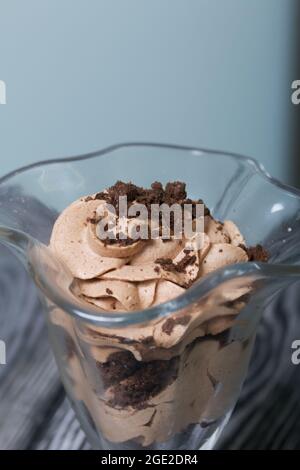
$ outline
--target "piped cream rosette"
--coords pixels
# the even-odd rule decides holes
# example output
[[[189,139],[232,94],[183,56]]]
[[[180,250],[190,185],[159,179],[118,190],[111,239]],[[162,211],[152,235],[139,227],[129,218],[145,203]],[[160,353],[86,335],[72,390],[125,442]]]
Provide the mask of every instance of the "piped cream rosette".
[[[54,226],[50,246],[58,258],[67,265],[75,278],[79,294],[82,299],[96,306],[100,312],[106,311],[113,312],[141,310],[163,303],[177,297],[200,278],[217,269],[230,264],[248,261],[248,255],[242,247],[245,242],[237,226],[231,221],[217,222],[209,215],[205,216],[201,247],[197,237],[165,240],[161,238],[142,240],[135,240],[130,243],[108,243],[98,237],[99,214],[105,213],[105,201],[92,198],[81,198],[66,208],[59,216]],[[185,337],[187,343],[191,341],[190,335],[197,337],[208,333],[216,334],[230,326],[239,310],[238,305],[216,307],[206,304],[189,308],[189,316],[184,312],[167,319],[159,319],[148,325],[123,329],[114,332],[116,337],[126,336],[127,341],[142,342],[150,336],[156,345],[162,347],[173,347]],[[89,335],[89,342],[93,342],[93,336],[97,332],[97,344],[101,343],[101,332],[103,336],[103,346],[107,343],[105,328],[93,326],[93,330],[85,329],[84,335]],[[232,303],[250,289],[245,287],[230,294]],[[136,227],[136,220],[128,219],[128,228]],[[135,356],[141,356],[140,352],[134,348]],[[118,338],[115,343],[120,343]]]

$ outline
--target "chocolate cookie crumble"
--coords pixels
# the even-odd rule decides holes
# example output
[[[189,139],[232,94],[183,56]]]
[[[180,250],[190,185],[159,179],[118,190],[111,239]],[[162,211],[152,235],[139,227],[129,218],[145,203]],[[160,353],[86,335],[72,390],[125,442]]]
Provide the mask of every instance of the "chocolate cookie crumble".
[[[178,317],[171,318],[173,317],[171,317],[166,320],[162,327],[162,330],[165,334],[170,335],[171,335],[175,326],[178,325],[186,326],[189,322],[191,318],[191,316],[189,315],[184,315],[186,316]]]
[[[267,262],[269,259],[269,254],[268,252],[262,245],[258,244],[255,246],[253,246],[245,249],[248,255],[250,261]]]
[[[159,258],[154,262],[160,265],[165,271],[181,273],[187,272],[186,271],[187,266],[194,264],[196,261],[196,257],[197,256],[186,253],[184,257],[177,263],[176,264],[169,258]]]
[[[178,181],[166,183],[165,189],[161,182],[155,182],[151,184],[151,188],[145,188],[137,186],[130,182],[126,183],[118,180],[114,185],[108,188],[106,192],[100,192],[95,195],[95,199],[103,200],[113,206],[118,214],[119,208],[119,197],[126,196],[129,207],[134,203],[144,204],[148,210],[150,209],[152,204],[167,204],[169,207],[176,203],[183,207],[186,204],[192,204],[192,213],[193,219],[196,215],[196,204],[203,204],[203,199],[193,200],[187,197],[186,188],[186,184]],[[209,215],[209,210],[205,205],[204,215]]]
[[[147,362],[137,361],[130,351],[121,351],[112,354],[105,363],[96,362],[104,387],[113,390],[113,399],[109,400],[111,405],[120,407],[133,406],[138,408],[142,408],[146,400],[160,392],[176,378],[178,366],[178,357],[174,357],[169,360],[155,360]]]

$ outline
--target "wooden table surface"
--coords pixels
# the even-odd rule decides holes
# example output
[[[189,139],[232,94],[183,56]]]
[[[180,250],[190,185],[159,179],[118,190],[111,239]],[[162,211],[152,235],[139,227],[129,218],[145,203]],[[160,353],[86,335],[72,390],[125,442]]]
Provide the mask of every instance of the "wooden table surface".
[[[0,339],[6,341],[7,353],[7,365],[0,365],[0,449],[88,449],[89,445],[67,400],[49,346],[45,322],[33,283],[19,263],[6,249],[0,247]],[[265,313],[258,334],[247,379],[237,407],[217,447],[225,449],[300,449],[300,366],[293,365],[291,361],[291,345],[293,340],[300,339],[300,283],[290,287]]]

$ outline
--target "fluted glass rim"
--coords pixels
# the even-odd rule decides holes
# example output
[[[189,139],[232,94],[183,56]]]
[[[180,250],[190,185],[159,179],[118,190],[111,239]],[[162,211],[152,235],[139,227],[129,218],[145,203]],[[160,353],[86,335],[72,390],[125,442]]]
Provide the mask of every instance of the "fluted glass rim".
[[[38,286],[52,302],[74,317],[90,323],[107,327],[114,327],[145,322],[174,313],[182,309],[204,297],[217,286],[236,277],[249,276],[256,279],[261,278],[300,278],[300,266],[285,264],[279,264],[251,262],[247,262],[224,267],[206,276],[176,298],[150,308],[131,312],[111,312],[99,313],[96,308],[81,303],[73,296],[69,298],[47,280],[46,276],[39,278]],[[300,203],[300,190],[281,182],[269,174],[262,165],[252,158],[235,153],[217,150],[173,144],[144,142],[128,142],[113,145],[97,151],[79,155],[50,159],[33,163],[19,168],[0,177],[0,188],[2,183],[7,182],[15,176],[49,164],[61,164],[100,157],[121,149],[141,147],[157,148],[189,152],[199,156],[206,154],[227,156],[240,161],[252,172],[274,186],[285,192],[298,198]],[[26,234],[19,232],[20,237],[25,236],[32,245],[36,244],[34,240]]]

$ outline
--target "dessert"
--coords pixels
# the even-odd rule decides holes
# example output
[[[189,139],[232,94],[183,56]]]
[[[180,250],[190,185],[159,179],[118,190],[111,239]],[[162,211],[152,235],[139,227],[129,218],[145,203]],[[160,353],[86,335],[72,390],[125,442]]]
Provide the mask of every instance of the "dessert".
[[[156,181],[148,190],[129,183],[117,182],[114,186],[94,195],[84,197],[74,202],[61,213],[53,227],[50,247],[57,258],[67,266],[74,278],[72,289],[81,300],[94,306],[99,313],[131,312],[161,305],[161,315],[145,323],[110,328],[76,321],[56,307],[51,313],[51,322],[64,329],[67,339],[66,360],[74,395],[85,405],[96,427],[109,442],[119,443],[129,441],[145,447],[167,442],[193,425],[207,426],[222,417],[228,411],[238,392],[250,353],[252,337],[231,341],[227,333],[236,324],[238,314],[246,305],[252,289],[251,280],[231,283],[226,287],[215,291],[215,295],[190,304],[165,315],[164,303],[180,296],[200,279],[218,269],[231,264],[252,261],[267,261],[268,255],[263,246],[248,247],[237,226],[231,221],[220,222],[214,219],[201,200],[193,201],[187,197],[185,184],[180,182],[169,183],[164,187]],[[175,228],[182,227],[182,220],[178,223],[178,217],[171,213],[167,237],[164,231],[165,218],[152,219],[149,215],[151,207],[163,204],[170,208],[176,203],[181,209],[188,205],[191,224],[194,228],[198,219],[203,222],[203,231],[177,237]],[[125,220],[121,213],[122,197],[126,197],[127,206],[132,209],[144,206],[148,211],[148,216],[142,220],[127,213]],[[112,230],[108,230],[108,220],[115,221]],[[197,211],[197,205],[202,206],[201,216]],[[101,222],[106,234],[99,229]],[[151,239],[152,231],[157,235]]]

